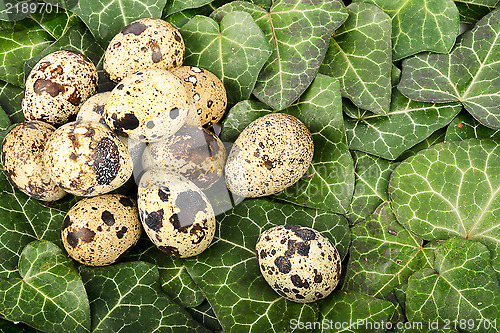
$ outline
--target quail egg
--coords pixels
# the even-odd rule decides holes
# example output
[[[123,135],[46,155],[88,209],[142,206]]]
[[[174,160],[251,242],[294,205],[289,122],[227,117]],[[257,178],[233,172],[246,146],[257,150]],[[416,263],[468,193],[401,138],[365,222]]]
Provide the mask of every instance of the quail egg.
[[[69,210],[64,220],[61,233],[63,245],[70,256],[80,263],[91,266],[104,266],[115,262],[119,257],[136,244],[141,234],[142,228],[139,220],[137,207],[134,201],[123,195],[107,194],[90,198],[84,198]]]
[[[39,121],[27,121],[16,126],[5,136],[2,147],[2,162],[5,174],[23,193],[38,200],[47,201],[53,201],[58,200],[65,196],[66,192],[51,180],[50,176],[43,164],[43,150],[48,140],[56,129],[52,125]]]
[[[79,121],[83,120],[90,121],[98,122],[104,125],[107,125],[104,118],[104,110],[106,102],[111,92],[103,92],[94,95],[87,100],[81,107],[77,115],[76,120]]]
[[[138,189],[138,205],[140,218],[144,229],[152,242],[161,250],[170,255],[183,258],[194,256],[204,251],[210,244],[214,236],[216,223],[214,213],[211,205],[206,197],[196,185],[183,177],[176,174],[168,173],[160,169],[153,169],[146,172],[141,178]]]
[[[239,135],[229,154],[225,169],[226,183],[230,191],[237,195],[247,197],[259,197],[278,193],[298,181],[307,170],[312,160],[314,147],[310,132],[303,123],[293,116],[281,113],[271,113],[257,119],[248,125]]]
[[[189,98],[196,111],[193,125],[200,125],[208,128],[219,121],[223,117],[227,104],[227,96],[224,86],[217,76],[207,70],[191,66],[181,66],[170,70],[173,74],[181,78],[187,90]]]
[[[117,83],[129,75],[137,71],[156,68],[169,70],[168,69],[182,65],[185,49],[184,43],[181,34],[169,23],[160,19],[148,18],[144,18],[131,23],[125,27],[111,40],[105,53],[103,68],[105,75],[111,80]]]
[[[186,90],[180,79],[168,71],[160,69],[151,69],[132,74],[123,80],[112,90],[105,107],[105,121],[111,129],[121,135],[129,136],[131,139],[150,142],[158,141],[175,133],[185,122],[189,109],[187,94]]]
[[[277,293],[289,300],[300,303],[314,302],[328,296],[336,286],[339,280],[341,271],[341,259],[337,250],[328,238],[314,229],[297,225],[281,225],[269,229],[263,232],[258,239],[256,245],[256,254],[259,267],[266,281]]]
[[[79,196],[94,196],[112,191],[125,183],[130,177],[132,173],[132,162],[126,147],[108,127],[97,122],[81,121],[74,121],[66,124],[57,129],[49,139],[44,150],[43,157],[44,164],[48,171],[52,180],[67,192]]]
[[[143,155],[143,165],[144,169],[157,168],[162,168],[168,171],[179,174],[185,177],[203,190],[207,189],[221,177],[224,167],[226,155],[226,151],[223,143],[215,134],[201,127],[184,126],[173,135],[161,141],[150,144]]]
[[[66,122],[73,116],[77,114],[82,104],[91,96],[97,92],[98,80],[98,76],[96,68],[92,62],[86,57],[79,53],[71,51],[58,51],[48,55],[40,60],[32,69],[26,81],[24,95],[22,102],[22,108],[24,116],[27,120],[39,120],[53,124],[62,124]]]

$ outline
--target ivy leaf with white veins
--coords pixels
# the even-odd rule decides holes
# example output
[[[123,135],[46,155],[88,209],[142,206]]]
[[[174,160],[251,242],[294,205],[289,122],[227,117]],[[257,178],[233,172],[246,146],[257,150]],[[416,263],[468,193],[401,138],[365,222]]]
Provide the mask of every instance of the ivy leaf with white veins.
[[[407,98],[395,89],[392,98],[390,112],[386,115],[378,115],[360,110],[348,101],[344,100],[343,105],[344,109],[351,109],[345,113],[361,115],[358,119],[344,118],[349,148],[363,151],[390,160],[394,160],[405,151],[416,144],[424,140],[437,130],[447,125],[460,111],[462,106],[458,103],[436,104],[413,101]]]
[[[352,158],[348,150],[343,124],[339,82],[334,78],[319,74],[307,90],[298,101],[280,112],[295,116],[308,128],[312,135],[314,146],[314,153],[311,165],[305,176],[296,183],[276,195],[280,199],[304,206],[322,209],[342,214],[346,213],[354,188],[354,168]],[[262,103],[253,101],[243,101],[234,106],[229,112],[223,124],[221,135],[222,140],[234,141],[239,133],[252,121],[272,111],[271,109]]]
[[[19,276],[18,269],[18,260],[24,247],[29,243],[35,240],[45,239],[61,245],[61,241],[60,230],[65,213],[58,210],[44,208],[35,200],[21,192],[10,183],[2,170],[0,173],[0,216],[2,216],[0,224],[0,259],[0,278],[7,278]]]
[[[325,56],[332,34],[347,18],[347,11],[340,0],[331,0],[305,1],[299,0],[279,0],[274,3],[269,11],[252,3],[241,1],[235,1],[221,7],[210,15],[220,22],[222,17],[233,11],[245,11],[251,15],[266,37],[272,50],[272,54],[260,74],[253,93],[257,98],[272,108],[278,110],[284,109],[293,103],[304,92],[314,79],[319,68]]]
[[[121,263],[103,267],[92,267],[80,266],[80,273],[89,297],[92,320],[92,332],[209,332],[195,321],[191,317],[183,308],[163,293],[158,283],[159,277],[158,269],[155,265],[140,261]]]
[[[396,286],[407,283],[409,276],[421,268],[432,266],[431,260],[424,251],[422,239],[412,234],[397,222],[388,202],[383,202],[371,216],[364,221],[357,224],[351,229],[352,235],[352,242],[347,272],[343,289],[351,291],[356,291],[379,298],[387,298]]]
[[[443,327],[446,321],[457,320],[457,329],[462,320],[470,325],[470,321],[475,323],[471,326],[461,327],[475,332],[498,332],[498,328],[484,325],[485,321],[491,323],[497,320],[500,310],[500,283],[494,271],[490,265],[490,251],[483,245],[474,241],[457,238],[451,238],[437,247],[435,251],[435,260],[432,268],[425,268],[412,275],[409,279],[406,294],[406,314],[410,322],[423,322],[439,320],[439,327]]]
[[[399,222],[411,231],[427,240],[439,239],[444,240],[454,236],[481,242],[490,249],[493,259],[493,267],[500,273],[500,191],[500,146],[497,142],[486,139],[470,139],[461,142],[451,141],[435,145],[402,162],[392,173],[389,185],[389,195],[396,216]]]
[[[420,151],[428,148],[436,144],[446,141],[445,139],[446,131],[446,127],[444,127],[439,129],[432,134],[424,140],[402,153],[396,160],[396,162],[400,162],[405,160],[410,157],[416,154]]]
[[[254,87],[259,73],[271,53],[268,43],[260,29],[249,14],[244,12],[233,12],[224,17],[220,22],[220,28],[218,23],[212,19],[204,16],[196,16],[180,28],[186,46],[185,65],[197,66],[208,70],[220,78],[226,89],[229,104],[233,104],[243,99],[249,98]]]
[[[204,301],[202,304],[194,308],[185,308],[193,317],[197,321],[213,331],[222,332],[222,328],[213,310],[208,301]]]
[[[439,53],[448,53],[454,44],[459,31],[459,14],[457,8],[452,0],[408,0],[404,1],[384,0],[355,0],[352,2],[362,2],[374,4],[386,12],[392,18],[392,37],[393,61],[397,61],[409,56],[425,51],[431,51]]]
[[[463,112],[453,119],[453,121],[449,124],[447,128],[445,137],[445,141],[460,141],[472,138],[485,139],[491,139],[496,140],[500,143],[500,130],[494,130],[486,127],[482,125],[473,118],[470,114]]]
[[[343,259],[347,253],[350,240],[348,223],[345,217],[324,211],[312,209],[266,199],[247,199],[232,210],[218,216],[216,234],[210,247],[198,256],[184,260],[189,273],[204,292],[223,328],[224,332],[281,332],[290,327],[290,320],[295,319],[304,322],[314,322],[318,317],[317,307],[313,304],[302,304],[288,301],[272,290],[262,276],[256,260],[255,245],[260,233],[276,225],[295,224],[314,228],[330,239]]]
[[[330,45],[319,72],[340,79],[343,97],[347,97],[358,107],[369,110],[378,114],[386,114],[389,110],[392,89],[391,84],[392,53],[391,48],[391,20],[389,16],[376,6],[363,3],[353,3],[347,7],[349,17],[346,21],[335,33],[331,38]]]
[[[498,6],[500,0],[453,0],[458,9],[460,14],[460,21],[470,23],[474,23],[493,10]]]
[[[442,102],[460,101],[468,112],[482,124],[491,128],[500,129],[500,73],[500,7],[482,18],[473,29],[464,33],[460,41],[450,54],[444,54],[424,53],[403,61],[402,78],[397,88],[409,98],[414,100],[444,103]]]
[[[367,325],[377,323],[386,322],[390,321],[396,310],[394,304],[385,300],[371,297],[360,293],[342,290],[335,292],[327,298],[319,302],[320,315],[318,322],[327,324],[313,331],[314,333],[323,332],[370,332],[375,331]]]
[[[0,80],[0,107],[6,112],[13,123],[16,123],[25,121],[21,106],[24,90],[21,88],[6,82]]]
[[[45,332],[88,332],[90,328],[90,313],[89,302],[82,282],[72,260],[64,254],[60,248],[48,241],[35,241],[26,246],[19,259],[19,273],[22,278],[0,278],[0,312],[7,320],[23,322]]]
[[[213,0],[167,0],[165,6],[163,10],[162,16],[165,17],[182,11],[201,7],[210,3]]]
[[[353,225],[371,215],[382,202],[389,200],[387,190],[390,175],[397,164],[388,160],[380,158],[376,156],[357,151],[352,151],[355,165],[355,189],[353,197],[346,215],[351,225]]]

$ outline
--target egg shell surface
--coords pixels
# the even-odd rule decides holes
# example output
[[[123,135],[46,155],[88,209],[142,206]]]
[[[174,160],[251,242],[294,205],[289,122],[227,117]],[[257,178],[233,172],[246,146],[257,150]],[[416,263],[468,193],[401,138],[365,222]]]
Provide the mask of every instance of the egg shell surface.
[[[137,207],[133,200],[123,195],[113,194],[107,194],[83,199],[69,210],[64,220],[61,233],[63,245],[70,256],[80,263],[91,266],[104,266],[114,263],[119,257],[136,244],[141,235],[142,229],[139,219]]]
[[[152,242],[162,251],[173,256],[182,258],[191,257],[201,253],[209,246],[214,236],[216,224],[215,217],[212,207],[207,198],[195,184],[179,175],[166,172],[160,169],[153,169],[146,172],[140,180],[138,191],[138,205],[141,222],[146,233]]]
[[[91,96],[96,94],[98,85],[98,75],[95,65],[86,57],[78,52],[68,51],[58,51],[48,55],[43,58],[34,66],[26,80],[24,95],[22,102],[22,108],[25,119],[30,120],[39,120],[53,124],[62,124],[66,122],[73,116],[77,114],[82,104]]]
[[[133,22],[123,28],[110,42],[106,50],[103,67],[104,72],[107,77],[114,82],[118,82],[134,72],[154,68],[167,70],[181,65],[184,57],[185,49],[184,42],[180,33],[169,23],[161,19],[145,18]]]
[[[306,126],[293,116],[281,113],[271,113],[257,119],[248,125],[240,134],[236,140],[229,154],[225,169],[226,183],[230,191],[237,195],[245,197],[259,197],[278,193],[298,181],[306,172],[311,163],[314,149],[312,137]]]
[[[328,238],[312,228],[295,225],[280,225],[264,231],[259,237],[256,244],[256,256],[262,274],[270,286],[279,294],[289,300],[300,303],[307,303],[319,300],[329,295],[335,288],[339,281],[341,270],[341,259],[339,253]]]
[[[134,73],[123,80],[112,90],[105,107],[105,121],[111,129],[121,135],[128,136],[132,139],[148,142],[159,141],[173,134],[185,123],[189,110],[187,93],[180,79],[168,71],[160,69],[153,69]]]
[[[79,196],[95,196],[109,192],[123,185],[131,177],[133,166],[127,148],[113,132],[106,126],[96,122],[82,121],[74,121],[66,124],[58,128],[48,141],[43,154],[44,164],[48,170],[51,178],[62,188],[69,193]]]
[[[45,201],[53,201],[58,200],[65,196],[66,192],[61,188],[52,180],[43,163],[43,151],[48,140],[56,129],[52,125],[39,121],[28,121],[19,124],[12,129],[4,138],[2,146],[2,163],[5,173],[11,182],[15,184],[22,192],[35,199]]]
[[[104,117],[104,111],[107,100],[111,92],[103,92],[94,95],[89,98],[81,107],[77,115],[76,120],[78,121],[82,120],[98,122],[102,124],[107,126]]]

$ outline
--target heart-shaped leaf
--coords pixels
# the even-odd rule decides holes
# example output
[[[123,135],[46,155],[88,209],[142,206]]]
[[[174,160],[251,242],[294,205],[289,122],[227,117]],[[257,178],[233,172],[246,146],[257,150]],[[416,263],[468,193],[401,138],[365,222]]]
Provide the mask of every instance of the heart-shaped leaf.
[[[201,67],[210,71],[220,78],[226,89],[229,103],[233,104],[249,97],[255,85],[258,74],[271,53],[269,46],[262,32],[249,14],[244,12],[234,12],[229,14],[220,21],[220,25],[212,19],[204,16],[196,16],[180,29],[186,45],[186,54],[184,64]]]
[[[479,21],[473,29],[465,32],[460,42],[449,55],[426,53],[404,60],[401,81],[397,88],[409,98],[414,100],[434,102],[441,102],[460,101],[471,115],[484,125],[491,128],[500,129],[500,78],[498,74],[500,70],[500,9],[496,9]]]
[[[471,23],[474,23],[493,10],[498,7],[499,0],[454,0],[455,5],[456,5],[460,15],[460,21]]]
[[[391,20],[389,16],[376,6],[363,3],[353,3],[347,7],[349,17],[346,21],[335,33],[331,39],[329,48],[319,72],[339,79],[342,90],[342,96],[348,98],[358,107],[369,110],[378,114],[384,114],[388,112],[391,98],[391,75],[392,59],[391,42]]]
[[[124,329],[129,332],[209,332],[196,322],[190,316],[184,309],[163,293],[158,283],[159,277],[158,269],[155,265],[140,261],[122,263],[104,267],[93,267],[80,266],[80,273],[89,297],[92,320],[92,332],[118,332]]]
[[[374,332],[373,327],[374,323],[388,322],[394,314],[395,310],[395,306],[390,302],[385,300],[374,298],[360,293],[348,291],[337,291],[332,295],[319,303],[320,312],[319,323],[324,323],[321,328],[317,328],[312,332]]]
[[[461,111],[460,103],[437,104],[412,101],[395,90],[392,97],[390,112],[386,115],[377,115],[360,110],[346,100],[343,104],[344,109],[352,109],[347,114],[359,114],[357,120],[345,118],[346,131],[349,147],[379,156],[383,158],[393,160],[406,150],[430,136],[434,131],[445,126]]]
[[[398,223],[390,207],[389,203],[385,202],[379,206],[375,212],[366,220],[355,225],[352,229],[352,244],[345,282],[343,289],[351,291],[356,291],[380,298],[387,298],[397,285],[407,283],[409,276],[421,268],[428,267],[432,264],[431,260],[424,251],[422,239],[412,234],[405,228]]]
[[[470,114],[464,112],[455,117],[452,121],[447,128],[446,132],[445,141],[459,141],[468,139],[472,138],[485,139],[491,139],[496,140],[500,142],[500,130],[494,130],[486,127],[482,125],[473,118]]]
[[[411,158],[401,163],[392,173],[389,186],[390,197],[397,220],[411,231],[427,240],[440,239],[444,240],[456,236],[481,242],[489,248],[494,259],[494,268],[500,272],[499,250],[500,246],[500,146],[496,141],[470,139],[461,142],[452,141],[439,144],[420,152]]]
[[[291,318],[304,322],[313,321],[317,318],[317,307],[313,305],[296,303],[286,300],[272,290],[263,277],[258,266],[255,254],[255,245],[260,233],[274,226],[285,224],[296,224],[311,227],[321,232],[333,242],[342,258],[346,255],[350,240],[348,224],[344,217],[332,213],[264,199],[250,199],[244,201],[232,210],[217,217],[218,223],[214,241],[208,249],[194,258],[184,260],[189,273],[201,288],[212,306],[225,332],[253,331],[281,332],[289,327]]]
[[[435,259],[432,268],[425,268],[412,275],[409,280],[406,292],[406,314],[410,322],[421,322],[438,321],[441,329],[447,324],[453,328],[474,332],[498,332],[498,328],[492,326],[498,319],[500,303],[500,283],[494,271],[490,265],[490,251],[483,245],[473,241],[456,238],[451,238],[436,248],[435,253]]]
[[[21,122],[25,121],[21,106],[24,89],[0,80],[0,107],[6,112],[13,123]]]
[[[349,204],[354,188],[354,168],[352,158],[348,151],[342,120],[340,90],[338,81],[334,78],[318,74],[315,80],[297,102],[280,112],[290,114],[302,121],[312,134],[314,146],[314,154],[311,166],[308,171],[306,176],[277,195],[281,199],[304,206],[322,209],[339,213],[345,213]],[[243,101],[232,108],[224,122],[221,138],[228,141],[234,141],[239,133],[252,121],[272,111],[269,107],[261,103],[253,101]]]
[[[253,93],[260,100],[274,109],[281,110],[292,104],[307,88],[313,80],[325,56],[332,34],[347,18],[346,9],[340,0],[331,0],[305,1],[299,0],[276,0],[269,11],[257,5],[241,1],[235,1],[221,7],[211,14],[218,22],[227,14],[234,11],[244,11],[249,13],[264,33],[273,52],[260,74]]]
[[[19,257],[24,247],[29,243],[33,241],[42,239],[49,240],[57,244],[61,244],[60,230],[65,213],[54,209],[45,209],[35,200],[27,196],[9,183],[2,169],[0,173],[0,214],[2,218],[0,225],[0,260],[0,278],[9,278],[15,276],[19,276],[18,271],[18,265]]]
[[[19,273],[22,278],[0,278],[0,311],[8,320],[24,322],[40,330],[48,332],[88,332],[90,328],[90,314],[89,303],[83,284],[71,259],[66,256],[59,247],[47,241],[35,241],[26,246],[19,259]]]
[[[346,215],[351,225],[353,225],[371,215],[382,202],[389,200],[387,190],[390,175],[397,164],[381,158],[358,151],[352,151],[355,165],[355,188],[352,200]]]
[[[354,0],[354,2],[362,2],[374,4],[386,12],[392,18],[392,36],[393,60],[395,61],[423,51],[431,51],[439,53],[448,53],[453,46],[459,31],[459,14],[457,8],[452,0],[408,0],[404,1],[384,0]]]

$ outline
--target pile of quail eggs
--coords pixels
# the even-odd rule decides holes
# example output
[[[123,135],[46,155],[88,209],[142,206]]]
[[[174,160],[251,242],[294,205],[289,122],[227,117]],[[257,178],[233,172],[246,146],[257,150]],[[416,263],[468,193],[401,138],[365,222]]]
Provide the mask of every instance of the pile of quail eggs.
[[[103,67],[105,75],[116,84],[112,91],[97,93],[98,77],[95,65],[82,54],[71,51],[60,51],[47,55],[34,66],[26,81],[22,108],[26,122],[17,125],[5,137],[2,148],[2,162],[6,175],[21,191],[35,199],[45,201],[59,200],[69,193],[83,198],[68,211],[62,226],[61,234],[64,247],[72,258],[85,265],[100,266],[112,264],[137,243],[143,229],[154,245],[167,254],[183,258],[194,256],[202,252],[210,245],[215,233],[215,203],[211,201],[209,193],[220,191],[215,185],[222,182],[224,189],[240,197],[259,197],[278,193],[299,180],[309,168],[313,154],[313,141],[308,129],[295,117],[281,113],[271,113],[256,120],[243,130],[227,155],[224,145],[211,128],[223,117],[227,104],[226,92],[222,83],[213,73],[198,67],[182,66],[185,49],[181,34],[170,24],[162,20],[149,18],[136,21],[126,26],[111,41],[105,53]],[[284,225],[264,231],[257,242],[256,251],[260,269],[271,287],[282,296],[297,302],[311,302],[327,296],[336,286],[340,272],[340,256],[331,241],[314,229]],[[138,184],[136,200],[122,194],[111,193],[131,181]]]

